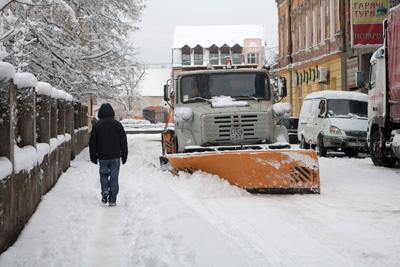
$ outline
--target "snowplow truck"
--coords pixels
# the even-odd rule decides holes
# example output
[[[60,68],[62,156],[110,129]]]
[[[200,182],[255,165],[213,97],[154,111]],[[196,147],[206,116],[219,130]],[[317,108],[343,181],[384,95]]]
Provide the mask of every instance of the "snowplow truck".
[[[162,146],[163,154],[160,160],[161,166],[177,174],[182,171],[192,173],[198,170],[216,175],[234,185],[255,193],[320,193],[319,168],[317,156],[313,150],[290,149],[287,130],[284,126],[276,124],[277,119],[291,115],[291,105],[286,103],[275,103],[278,97],[274,97],[268,70],[264,69],[227,69],[211,70],[189,71],[178,74],[175,80],[170,80],[164,87],[164,98],[170,105],[170,115],[173,116],[174,129],[162,132]],[[279,97],[286,97],[286,81],[282,78],[279,83]]]
[[[363,80],[363,72],[357,72],[357,83],[359,87],[364,86],[368,91],[368,135],[367,140],[372,161],[376,166],[393,167],[400,158],[400,55],[400,5],[390,10],[388,19],[383,22],[384,38],[384,45],[377,50],[372,56],[370,60],[371,65],[370,68],[369,81],[366,85]]]

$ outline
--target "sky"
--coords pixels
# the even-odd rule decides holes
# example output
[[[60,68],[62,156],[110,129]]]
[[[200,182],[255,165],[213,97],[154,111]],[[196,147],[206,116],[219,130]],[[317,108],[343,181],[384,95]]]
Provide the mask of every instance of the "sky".
[[[174,177],[170,172],[162,172],[159,167],[159,157],[161,153],[161,134],[128,135],[129,154],[127,163],[121,166],[119,180],[120,190],[115,208],[102,204],[100,198],[99,167],[90,162],[88,148],[84,149],[71,163],[71,167],[61,176],[52,190],[45,195],[15,244],[0,255],[0,266],[30,267],[41,266],[93,266],[97,267],[116,266],[139,267],[158,266],[175,267],[214,267],[307,266],[311,267],[362,266],[399,266],[400,241],[400,197],[399,168],[382,168],[374,166],[369,157],[348,158],[339,153],[319,159],[321,194],[289,195],[253,195],[216,176],[199,171],[191,175],[184,173]],[[291,149],[299,149],[296,144]]]
[[[171,48],[173,41],[174,30],[175,26],[194,26],[217,25],[235,25],[260,24],[264,26],[265,32],[265,39],[268,47],[278,46],[278,24],[277,5],[274,0],[253,0],[241,1],[221,0],[217,1],[213,0],[205,0],[198,2],[183,0],[147,0],[146,8],[142,14],[141,21],[138,25],[141,29],[132,35],[132,39],[137,52],[137,58],[141,63],[146,64],[146,68],[155,68],[160,67],[160,64],[171,65],[172,57]]]

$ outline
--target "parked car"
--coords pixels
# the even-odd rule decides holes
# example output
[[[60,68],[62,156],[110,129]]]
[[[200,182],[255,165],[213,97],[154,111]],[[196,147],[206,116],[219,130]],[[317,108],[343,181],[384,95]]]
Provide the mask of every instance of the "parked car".
[[[357,156],[360,151],[367,151],[367,146],[368,108],[368,95],[356,92],[340,91],[321,91],[307,95],[302,106],[299,118],[298,133],[301,148],[308,148],[311,146],[317,149],[320,156],[326,156],[328,150],[343,151],[348,156]]]
[[[278,125],[282,125],[286,127],[288,132],[289,138],[289,143],[292,144],[297,144],[299,143],[298,134],[298,124],[299,118],[297,117],[289,117],[285,118],[281,118],[277,123]]]

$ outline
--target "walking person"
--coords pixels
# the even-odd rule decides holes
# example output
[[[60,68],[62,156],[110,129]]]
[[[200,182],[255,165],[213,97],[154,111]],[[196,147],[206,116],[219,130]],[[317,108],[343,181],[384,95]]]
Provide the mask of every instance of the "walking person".
[[[127,140],[126,134],[122,125],[120,122],[114,119],[115,115],[114,110],[110,104],[106,103],[101,105],[98,113],[99,121],[94,124],[90,135],[89,146],[90,160],[95,164],[99,163],[99,168],[101,188],[102,202],[105,203],[109,202],[109,206],[115,206],[119,189],[118,177],[119,175],[120,163],[125,164],[127,160],[128,153]]]

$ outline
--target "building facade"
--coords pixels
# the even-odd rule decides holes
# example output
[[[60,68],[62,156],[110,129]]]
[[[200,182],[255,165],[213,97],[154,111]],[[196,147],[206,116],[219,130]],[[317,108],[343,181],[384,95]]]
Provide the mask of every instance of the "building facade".
[[[185,71],[205,69],[209,63],[215,68],[221,68],[226,65],[226,60],[231,60],[233,67],[250,67],[257,68],[263,65],[265,56],[264,51],[264,29],[262,25],[229,25],[225,26],[180,26],[175,28],[174,39],[172,49],[172,65],[174,77],[180,72]]]
[[[310,93],[323,90],[364,91],[356,86],[356,72],[362,70],[367,81],[370,67],[369,59],[379,45],[358,47],[352,46],[351,25],[351,1],[343,0],[275,0],[277,4],[279,17],[279,58],[276,74],[287,78],[288,96],[284,101],[291,103],[294,116],[298,116],[305,96]],[[398,0],[389,2],[391,6],[397,4]]]

